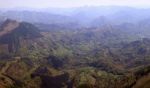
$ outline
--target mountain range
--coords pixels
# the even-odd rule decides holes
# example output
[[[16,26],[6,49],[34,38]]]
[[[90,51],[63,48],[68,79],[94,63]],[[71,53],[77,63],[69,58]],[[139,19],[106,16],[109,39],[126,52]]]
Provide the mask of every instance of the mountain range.
[[[150,19],[149,12],[150,14],[150,9],[140,9],[128,7],[122,7],[114,6],[112,7],[85,7],[65,9],[43,9],[39,11],[18,10],[14,10],[0,11],[0,88],[149,88],[150,86],[150,30]]]

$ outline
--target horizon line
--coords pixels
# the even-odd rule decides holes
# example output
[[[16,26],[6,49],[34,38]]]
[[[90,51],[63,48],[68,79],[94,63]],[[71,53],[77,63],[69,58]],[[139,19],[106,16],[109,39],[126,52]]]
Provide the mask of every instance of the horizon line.
[[[47,7],[35,7],[23,6],[9,7],[0,7],[0,9],[6,9],[4,10],[9,9],[7,10],[12,9],[67,9],[71,8],[69,9],[74,8],[83,8],[87,7],[85,8],[90,7],[126,7],[131,8],[144,9],[150,9],[150,7],[146,6],[135,6],[121,5],[82,5],[84,6],[79,6],[65,7],[56,7],[58,6],[54,7],[55,6]]]

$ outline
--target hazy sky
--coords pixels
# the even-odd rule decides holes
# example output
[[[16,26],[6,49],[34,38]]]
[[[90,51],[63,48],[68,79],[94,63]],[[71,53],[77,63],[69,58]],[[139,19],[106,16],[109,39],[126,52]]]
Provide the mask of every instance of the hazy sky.
[[[0,7],[3,8],[8,8],[21,7],[25,7],[40,8],[55,7],[72,7],[87,6],[92,6],[107,5],[119,5],[124,6],[145,7],[150,7],[150,0],[0,0]]]

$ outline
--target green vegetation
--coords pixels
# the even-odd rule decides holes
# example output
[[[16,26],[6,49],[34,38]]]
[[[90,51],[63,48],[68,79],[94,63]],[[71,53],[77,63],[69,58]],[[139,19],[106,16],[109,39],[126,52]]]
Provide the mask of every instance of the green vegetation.
[[[6,35],[0,37],[0,77],[3,77],[0,80],[0,85],[7,83],[9,83],[5,85],[1,85],[5,88],[8,84],[10,87],[7,88],[66,88],[133,88],[139,88],[143,86],[149,86],[149,78],[144,78],[149,76],[150,70],[149,66],[150,62],[150,38],[145,38],[138,40],[137,36],[131,37],[135,34],[125,33],[122,30],[116,29],[113,33],[111,27],[105,27],[108,29],[94,28],[81,28],[81,30],[72,30],[65,28],[61,30],[53,31],[39,31],[39,29],[32,24],[21,22],[18,27]],[[144,80],[143,84],[139,84],[139,83]]]

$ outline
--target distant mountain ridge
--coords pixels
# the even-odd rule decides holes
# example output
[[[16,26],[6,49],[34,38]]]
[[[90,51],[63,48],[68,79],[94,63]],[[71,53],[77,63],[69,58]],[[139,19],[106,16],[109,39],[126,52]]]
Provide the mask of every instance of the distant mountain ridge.
[[[125,22],[130,23],[135,23],[140,21],[143,20],[150,18],[150,10],[149,8],[143,9],[145,8],[138,8],[122,6],[102,6],[88,7],[84,6],[86,7],[68,8],[49,8],[37,10],[17,10],[13,9],[7,10],[0,12],[0,19],[2,20],[6,18],[8,18],[16,20],[24,21],[32,23],[42,23],[49,24],[58,23],[62,24],[73,23],[78,23],[85,26],[89,25],[89,24],[100,17],[104,16],[107,19],[112,23],[117,24],[121,24]],[[98,23],[96,22],[95,22],[96,24]]]

